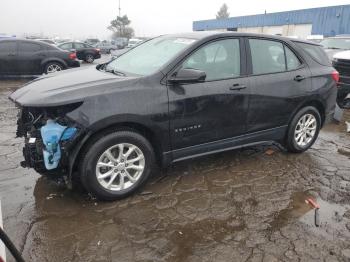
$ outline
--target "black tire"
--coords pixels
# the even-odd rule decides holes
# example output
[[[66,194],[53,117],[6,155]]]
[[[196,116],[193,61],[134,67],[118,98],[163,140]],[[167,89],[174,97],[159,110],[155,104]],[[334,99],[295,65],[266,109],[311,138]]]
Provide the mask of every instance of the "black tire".
[[[44,70],[44,74],[47,74],[56,72],[64,70],[64,66],[60,63],[55,61],[56,62],[50,62],[45,65]],[[51,67],[55,67],[59,70],[57,70],[53,72],[50,68],[53,68]]]
[[[298,111],[294,117],[293,118],[288,127],[287,135],[285,145],[288,151],[290,152],[297,153],[301,153],[305,151],[311,147],[314,143],[318,136],[321,126],[321,117],[319,112],[315,107],[311,106],[307,106]],[[316,120],[316,123],[315,132],[311,140],[303,146],[299,145],[297,142],[295,137],[297,124],[298,124],[299,120],[301,120],[303,116],[308,115],[308,114],[313,115]]]
[[[94,58],[93,54],[86,54],[84,61],[88,63],[93,63],[94,62]]]
[[[81,183],[86,190],[94,196],[101,200],[110,201],[125,198],[141,188],[150,176],[151,172],[155,170],[155,158],[154,151],[148,140],[138,133],[131,131],[119,131],[101,136],[96,139],[88,145],[82,154],[80,166],[79,170]],[[105,151],[111,147],[121,143],[127,143],[135,146],[143,152],[144,160],[144,169],[136,182],[126,189],[116,190],[111,190],[101,185],[97,178],[96,169],[98,161]]]

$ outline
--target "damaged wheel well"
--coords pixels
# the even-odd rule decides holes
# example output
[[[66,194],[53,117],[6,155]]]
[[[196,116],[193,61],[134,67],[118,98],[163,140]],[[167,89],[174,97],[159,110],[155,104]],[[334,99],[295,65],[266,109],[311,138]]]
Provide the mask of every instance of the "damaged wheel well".
[[[160,165],[161,163],[161,154],[162,150],[160,146],[156,141],[156,138],[154,132],[145,126],[141,124],[130,122],[122,122],[120,123],[116,123],[99,130],[95,132],[85,141],[83,145],[79,150],[77,156],[75,160],[72,168],[72,172],[75,173],[78,171],[79,164],[81,160],[81,157],[83,154],[89,147],[91,145],[104,136],[111,133],[121,131],[129,131],[136,132],[140,134],[146,138],[151,144],[154,150],[156,157],[157,164]]]

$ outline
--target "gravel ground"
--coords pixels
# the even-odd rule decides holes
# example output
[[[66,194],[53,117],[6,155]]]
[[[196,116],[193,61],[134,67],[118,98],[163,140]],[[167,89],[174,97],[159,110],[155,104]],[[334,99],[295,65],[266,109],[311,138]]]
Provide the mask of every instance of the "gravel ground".
[[[31,170],[20,168],[22,140],[15,138],[16,107],[7,99],[8,94],[23,84],[25,80],[0,81],[0,195],[3,205],[4,227],[27,261],[218,261],[350,261],[350,134],[345,133],[345,123],[327,125],[322,131],[316,143],[310,150],[302,154],[289,154],[275,147],[254,147],[222,153],[177,164],[155,175],[142,192],[127,199],[110,203],[97,202],[81,192],[67,190],[64,186],[40,176]],[[315,198],[320,205],[320,228],[314,225],[314,211],[304,201],[309,197]],[[345,118],[350,120],[350,113],[346,111]]]

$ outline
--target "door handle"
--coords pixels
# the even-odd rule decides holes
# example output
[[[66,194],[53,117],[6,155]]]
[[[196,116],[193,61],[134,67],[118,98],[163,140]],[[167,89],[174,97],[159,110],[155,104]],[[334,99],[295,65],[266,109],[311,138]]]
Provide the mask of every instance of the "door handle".
[[[300,75],[298,75],[294,77],[294,81],[300,82],[301,81],[305,79],[305,77]]]
[[[238,91],[246,88],[246,86],[245,85],[241,85],[237,83],[235,84],[233,84],[230,88],[230,90],[234,90],[233,91],[237,90]]]

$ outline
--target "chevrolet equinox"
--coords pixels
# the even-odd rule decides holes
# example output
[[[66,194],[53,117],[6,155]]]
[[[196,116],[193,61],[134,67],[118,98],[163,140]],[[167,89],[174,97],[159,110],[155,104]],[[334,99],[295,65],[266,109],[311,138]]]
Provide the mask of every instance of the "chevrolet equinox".
[[[226,32],[197,32],[185,34],[167,35],[154,38],[126,52],[116,59],[101,65],[59,72],[38,78],[11,94],[10,98],[19,108],[17,136],[25,138],[23,166],[33,168],[40,174],[52,174],[65,176],[67,182],[79,181],[88,192],[102,200],[113,200],[128,196],[143,185],[157,166],[166,166],[175,162],[221,151],[273,142],[281,144],[290,152],[302,153],[313,145],[322,126],[332,117],[335,107],[339,74],[332,66],[321,46],[310,42],[274,36]]]

